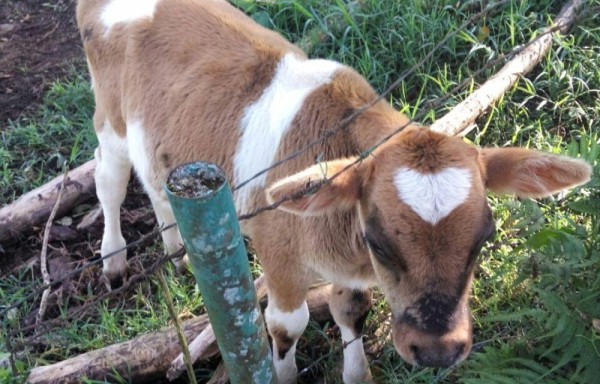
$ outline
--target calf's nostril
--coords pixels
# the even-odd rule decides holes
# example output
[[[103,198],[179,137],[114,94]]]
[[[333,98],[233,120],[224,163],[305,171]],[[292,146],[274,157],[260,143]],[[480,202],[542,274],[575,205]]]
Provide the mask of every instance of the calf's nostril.
[[[419,349],[416,345],[412,344],[409,347],[409,349],[413,355],[413,356],[415,360],[419,360]]]
[[[457,343],[457,344],[454,348],[454,352],[452,357],[453,363],[457,361],[460,356],[464,353],[466,346],[466,344],[464,343]]]
[[[448,367],[457,363],[467,347],[466,343],[459,342],[454,344],[438,345],[427,348],[420,347],[415,344],[410,344],[408,348],[411,353],[415,363],[420,366],[429,367]]]

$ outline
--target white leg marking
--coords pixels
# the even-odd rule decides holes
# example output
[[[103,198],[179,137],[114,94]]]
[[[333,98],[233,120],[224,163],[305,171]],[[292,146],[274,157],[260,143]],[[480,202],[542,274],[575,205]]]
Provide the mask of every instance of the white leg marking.
[[[297,367],[295,359],[295,356],[297,341],[296,341],[286,354],[284,359],[280,359],[277,350],[277,344],[275,341],[273,344],[273,360],[279,384],[292,384],[297,382]]]
[[[164,199],[151,198],[159,226],[166,226],[175,223],[175,218],[168,200]],[[162,232],[162,236],[164,243],[165,249],[168,254],[171,254],[179,250],[183,245],[183,241],[176,227]]]
[[[153,17],[156,5],[161,0],[111,0],[104,8],[101,14],[101,20],[107,29],[107,34],[115,24],[123,22],[131,22],[143,18],[149,18]]]
[[[323,60],[300,60],[293,54],[287,54],[279,63],[271,83],[256,102],[245,109],[241,124],[242,135],[234,159],[234,183],[238,185],[272,164],[275,159],[281,140],[309,94],[319,87],[330,82],[335,72],[343,66],[333,61]],[[265,187],[266,175],[261,175],[236,193],[236,204],[240,213],[248,210],[249,199],[253,189]]]
[[[157,220],[159,226],[163,227],[172,224],[176,222],[171,206],[163,191],[159,194],[154,191],[147,193],[150,197]],[[177,227],[174,227],[161,232],[161,235],[166,254],[172,254],[178,251],[183,245],[183,241]],[[187,254],[184,257],[176,259],[172,259],[179,273],[184,272],[187,266]]]
[[[343,380],[345,384],[371,383],[372,379],[365,353],[361,336],[358,338],[351,329],[343,325],[339,325],[343,342],[345,346],[343,353],[344,362],[343,367]]]
[[[165,226],[175,223],[175,218],[165,193],[162,189],[157,190],[151,181],[153,180],[152,169],[147,149],[145,132],[142,120],[135,119],[127,122],[128,149],[134,168],[146,191],[151,201],[157,220],[159,226]],[[166,254],[171,254],[179,250],[183,244],[182,239],[177,228],[172,228],[161,233]],[[183,259],[173,261],[180,272],[187,265]]]
[[[424,220],[434,225],[449,214],[467,199],[471,189],[472,179],[470,171],[466,169],[451,167],[443,170],[437,173],[430,173],[424,174],[408,168],[401,168],[397,170],[394,178],[394,182],[399,194],[399,198]]]
[[[105,256],[125,246],[125,241],[122,235],[120,223],[120,207],[125,197],[128,183],[130,176],[131,164],[127,157],[126,140],[117,136],[108,122],[105,122],[103,129],[98,135],[99,145],[95,152],[95,156],[97,163],[95,174],[95,178],[97,195],[101,204],[104,216],[104,230],[101,248],[101,255]],[[109,279],[124,275],[127,267],[125,250],[103,261],[103,272]]]
[[[269,303],[265,311],[265,318],[269,329],[276,327],[281,327],[286,330],[288,337],[295,340],[283,359],[279,357],[277,341],[273,337],[273,359],[279,383],[284,384],[295,383],[297,380],[297,368],[295,358],[296,347],[298,338],[302,335],[309,321],[309,312],[307,303],[305,301],[299,308],[291,312],[283,312],[277,308],[274,304]]]

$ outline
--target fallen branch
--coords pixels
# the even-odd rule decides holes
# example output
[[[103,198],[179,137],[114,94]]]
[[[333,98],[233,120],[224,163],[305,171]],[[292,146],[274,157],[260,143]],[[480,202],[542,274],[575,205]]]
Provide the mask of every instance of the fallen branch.
[[[210,324],[189,344],[190,358],[192,364],[200,360],[206,359],[210,353],[216,346],[216,337],[212,327]],[[180,353],[171,364],[167,372],[166,376],[169,381],[174,381],[181,375],[186,368],[186,365],[183,353]]]
[[[505,64],[503,68],[466,99],[455,107],[451,111],[431,125],[432,130],[445,133],[449,135],[465,135],[477,125],[471,124],[510,88],[514,85],[518,79],[532,70],[544,57],[551,47],[554,33],[565,33],[572,25],[577,17],[577,11],[583,4],[585,0],[570,0],[563,7],[554,22],[554,26],[546,29],[543,35]]]
[[[51,212],[45,227],[42,248],[40,256],[40,267],[43,278],[44,285],[48,286],[43,292],[38,313],[36,317],[36,325],[39,325],[43,319],[47,306],[48,297],[51,291],[50,282],[50,276],[47,267],[47,251],[52,223],[56,215],[65,187],[65,183],[68,177],[68,167],[64,173],[56,201]]]
[[[38,383],[54,384],[63,383],[80,383],[82,378],[112,382],[135,382],[155,380],[163,377],[171,361],[181,350],[175,328],[146,334],[132,340],[93,351],[74,357],[56,364],[34,368],[26,381],[31,384]],[[187,339],[191,339],[200,333],[209,323],[207,315],[203,315],[183,323],[183,329]],[[212,352],[217,353],[216,349]]]
[[[36,226],[40,225],[47,220],[58,199],[58,191],[65,176],[61,175],[42,186],[22,196],[11,204],[5,206],[0,209],[0,244],[18,240],[19,236],[32,230]],[[92,160],[71,171],[65,182],[64,192],[60,200],[56,214],[59,217],[69,211],[78,204],[94,196],[95,192],[94,174],[96,162]]]
[[[210,379],[207,383],[208,384],[227,384],[229,381],[229,377],[224,365],[222,361],[212,375]]]
[[[165,377],[171,363],[181,351],[176,332],[174,328],[169,329],[140,336],[132,340],[86,353],[52,365],[34,368],[27,379],[28,383],[42,383],[46,384],[63,383],[80,383],[82,377],[93,380],[100,380],[114,382],[118,376],[128,382],[142,382]],[[307,300],[312,319],[321,322],[332,319],[327,302],[331,285],[322,285],[310,289]],[[209,324],[208,317],[203,315],[183,323],[183,329],[187,340],[194,340]],[[219,354],[215,341],[202,355],[203,360]],[[260,305],[266,304],[263,299]]]

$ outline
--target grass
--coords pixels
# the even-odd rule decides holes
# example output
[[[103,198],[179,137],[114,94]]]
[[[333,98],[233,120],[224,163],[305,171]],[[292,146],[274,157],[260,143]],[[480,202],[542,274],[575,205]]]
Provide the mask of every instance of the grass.
[[[600,318],[600,177],[599,150],[600,82],[600,30],[597,12],[592,12],[566,37],[555,37],[552,51],[533,72],[519,82],[479,120],[467,139],[481,146],[516,145],[584,158],[594,165],[594,179],[588,185],[555,199],[527,200],[490,196],[499,232],[495,241],[482,252],[471,302],[474,319],[474,354],[460,366],[445,370],[411,368],[400,359],[389,340],[389,314],[386,303],[379,299],[367,323],[366,344],[372,352],[370,359],[376,380],[388,383],[478,383],[561,382],[594,383],[600,375],[600,332],[592,328],[592,319]],[[306,47],[311,57],[333,58],[359,70],[380,93],[399,75],[419,62],[436,44],[478,10],[479,2],[364,0],[350,2],[338,0],[333,2],[284,0],[272,4],[238,0],[239,5],[256,20]],[[54,84],[38,114],[15,122],[3,133],[0,151],[0,201],[7,202],[61,172],[64,161],[74,165],[88,160],[96,143],[90,128],[92,100],[85,74],[74,74],[72,82]],[[456,34],[390,96],[389,102],[412,117],[428,102],[437,99],[492,60],[527,41],[549,23],[561,6],[553,1],[528,2],[511,0],[492,14]],[[43,350],[31,349],[18,360],[22,374],[35,365],[52,362],[159,328],[169,322],[164,302],[153,280],[140,285],[128,303],[114,299],[97,307],[93,315],[55,332]],[[299,346],[298,361],[306,383],[319,376],[326,383],[341,383],[340,365],[342,348],[333,327],[311,323]],[[169,271],[170,288],[182,317],[203,311],[190,277],[175,279]],[[39,277],[23,272],[0,281],[0,303],[13,302],[27,293],[26,284]],[[429,123],[442,116],[499,68],[493,67],[478,75],[472,83],[437,110],[428,112],[422,122]],[[198,367],[197,377],[208,378],[211,367]],[[9,379],[9,371],[0,368],[0,381]],[[159,253],[158,247],[145,250],[146,254]],[[22,308],[19,317],[32,308]],[[75,300],[90,300],[92,295]],[[600,6],[596,0],[589,7]]]
[[[39,111],[33,116],[25,116],[17,121],[9,121],[6,129],[0,132],[0,205],[4,205],[24,193],[43,184],[58,174],[62,174],[64,164],[78,165],[92,158],[97,142],[92,128],[93,96],[85,74],[73,73],[72,79],[68,82],[52,84]]]

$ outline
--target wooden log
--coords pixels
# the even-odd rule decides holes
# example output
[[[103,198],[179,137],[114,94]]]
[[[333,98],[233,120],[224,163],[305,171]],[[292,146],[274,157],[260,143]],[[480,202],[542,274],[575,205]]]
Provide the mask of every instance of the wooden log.
[[[48,384],[71,383],[81,383],[83,378],[116,382],[117,375],[127,382],[143,382],[163,377],[171,361],[181,350],[175,329],[169,329],[143,335],[133,340],[124,342],[86,353],[52,365],[34,368],[27,379],[27,383],[43,383]],[[183,323],[184,332],[187,338],[193,338],[201,332],[209,323],[207,315],[203,315]]]
[[[207,383],[208,384],[226,384],[229,382],[229,378],[223,362],[222,361],[212,375],[210,379]]]
[[[565,33],[571,26],[577,18],[577,11],[583,4],[585,0],[571,0],[564,5],[554,22],[554,27],[547,28],[544,35],[527,47],[508,62],[504,66],[501,70],[488,80],[478,89],[444,116],[431,125],[432,130],[445,133],[449,135],[465,135],[477,125],[471,124],[486,110],[494,103],[501,98],[504,93],[513,86],[518,79],[532,70],[542,59],[552,46],[553,33]]]
[[[63,177],[62,174],[42,186],[27,193],[11,204],[5,206],[0,209],[0,244],[7,243],[17,240],[19,236],[32,230],[35,226],[42,225],[48,218],[57,200]],[[94,180],[95,160],[92,160],[70,171],[65,184],[64,191],[57,209],[57,218],[69,212],[73,207],[95,195],[95,184]]]
[[[52,365],[34,368],[27,379],[27,383],[36,384],[81,383],[83,378],[115,382],[118,375],[127,382],[144,382],[164,378],[171,363],[181,351],[176,332],[174,327],[140,336],[135,339],[83,354]],[[331,285],[321,285],[310,290],[307,299],[308,306],[312,318],[320,322],[332,319],[327,302]],[[194,340],[209,324],[207,316],[203,315],[183,323],[183,328],[187,340]],[[210,348],[203,352],[202,358],[206,359],[216,355],[218,351],[217,345],[213,342]]]

